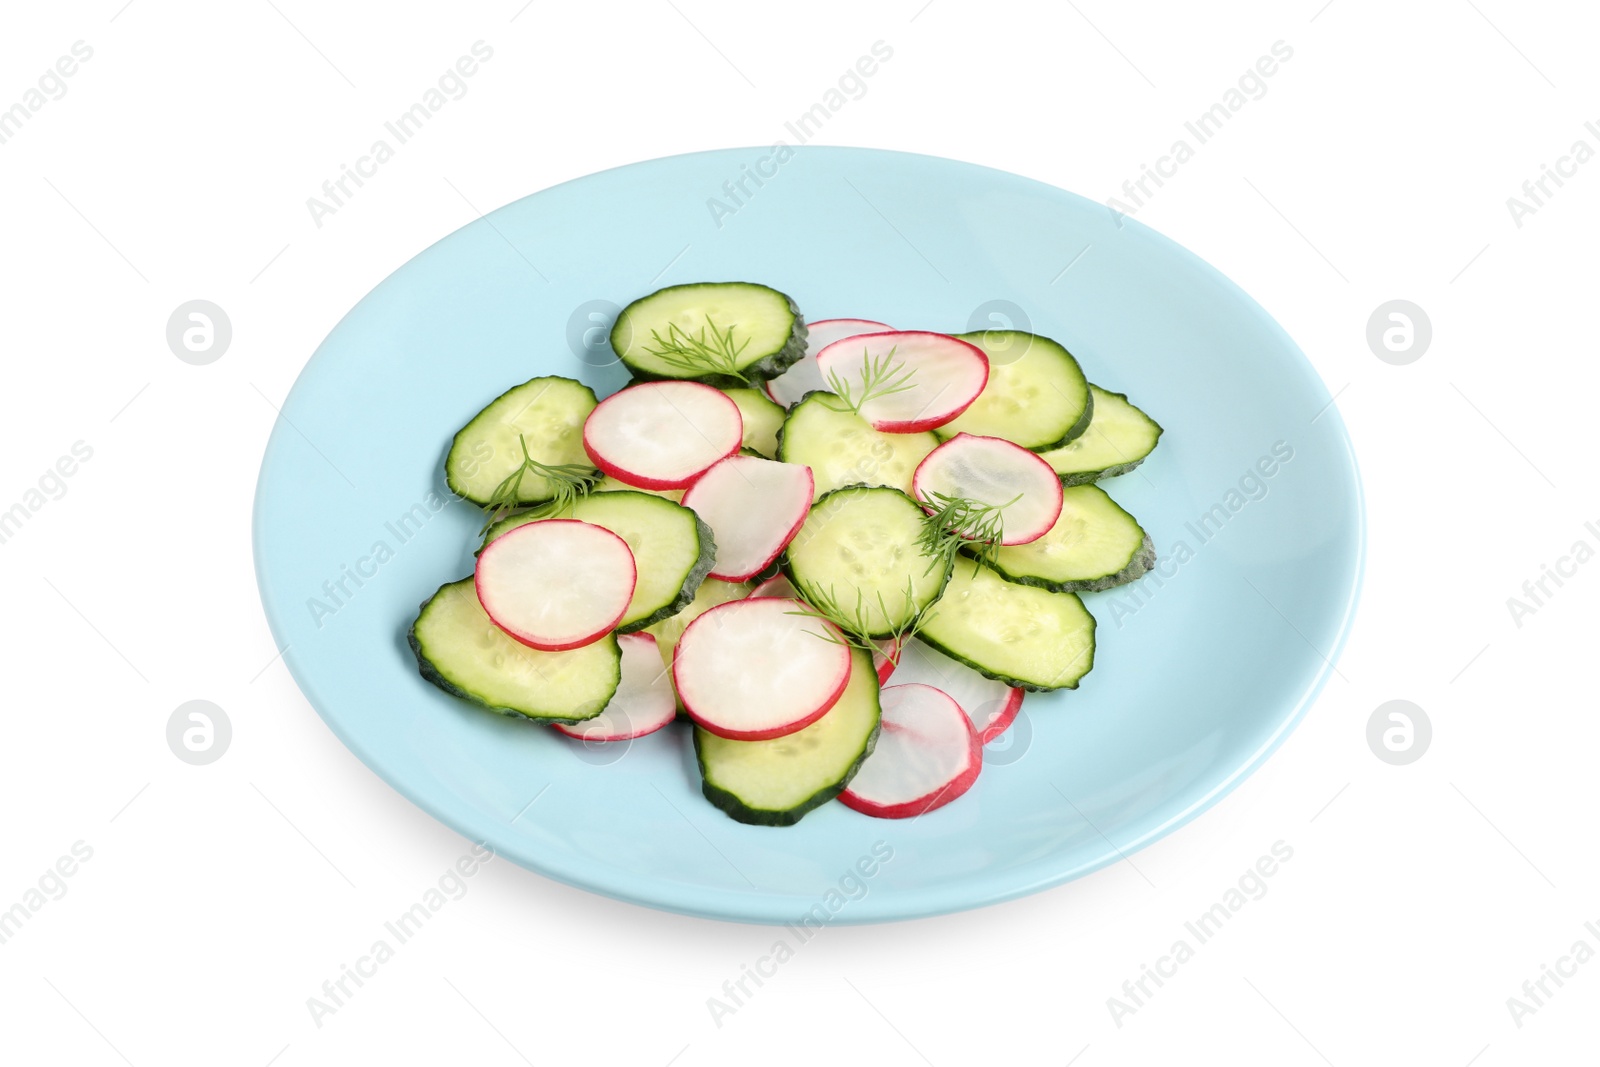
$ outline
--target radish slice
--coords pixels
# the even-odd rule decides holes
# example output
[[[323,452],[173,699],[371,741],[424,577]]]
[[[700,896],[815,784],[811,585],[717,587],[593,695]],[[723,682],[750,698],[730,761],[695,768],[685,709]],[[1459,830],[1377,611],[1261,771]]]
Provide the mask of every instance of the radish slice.
[[[882,818],[906,818],[921,815],[951,802],[966,792],[977,778],[982,765],[981,744],[969,718],[952,698],[930,685],[912,684],[887,687],[881,691],[882,727],[876,746],[839,798],[844,804],[862,813]]]
[[[815,391],[829,391],[816,364],[816,355],[821,349],[838,340],[863,334],[893,331],[891,327],[881,322],[859,319],[828,319],[807,324],[806,352],[802,358],[781,375],[765,383],[766,394],[776,402],[786,407],[798,402],[808,393]]]
[[[621,679],[616,691],[599,715],[575,724],[551,724],[561,733],[586,742],[627,741],[656,731],[673,721],[676,715],[676,702],[667,673],[662,663],[655,637],[647,633],[619,634],[617,639],[621,654]]]
[[[654,490],[686,488],[702,473],[723,458],[737,452],[743,437],[742,418],[735,402],[720,390],[695,382],[663,381],[642,383],[626,387],[600,403],[588,416],[583,428],[583,445],[591,460],[607,474],[632,486]]]
[[[831,390],[836,380],[854,401],[865,397],[859,412],[876,430],[892,433],[915,433],[933,429],[957,418],[979,395],[988,381],[989,361],[981,349],[955,337],[923,331],[900,331],[849,337],[828,345],[817,354],[818,371]],[[906,386],[888,393],[883,386]]]
[[[611,631],[626,611],[638,579],[634,558],[626,542],[610,530],[578,520],[551,519],[532,522],[512,530],[490,543],[477,558],[475,586],[479,601],[492,621],[514,639],[540,651],[562,651],[588,645]]]
[[[806,613],[802,602],[786,598],[756,598],[729,602],[703,613],[686,628],[674,651],[672,673],[677,692],[691,719],[710,732],[732,740],[765,740],[799,731],[822,717],[837,702],[849,679],[851,655],[835,627]]]
[[[726,457],[702,475],[684,495],[681,504],[694,510],[713,531],[717,557],[709,575],[725,581],[745,581],[764,570],[792,540],[804,522],[812,500],[814,484],[810,467],[743,455]]]
[[[872,660],[880,685],[887,683],[896,666],[903,640],[896,638],[884,638],[871,641],[875,648]],[[801,599],[791,582],[785,575],[779,574],[757,585],[750,593],[747,599],[778,597]]]
[[[1052,529],[1063,507],[1063,494],[1059,479],[1047,461],[1034,453],[1003,439],[961,433],[928,454],[913,472],[913,496],[924,502],[933,494],[963,498],[1001,508],[1002,545],[1019,545],[1039,539]]]
[[[1011,725],[1021,708],[1024,691],[985,677],[975,670],[920,641],[908,641],[889,680],[898,685],[916,683],[932,686],[954,699],[972,721],[982,743],[987,744],[1002,735]]]

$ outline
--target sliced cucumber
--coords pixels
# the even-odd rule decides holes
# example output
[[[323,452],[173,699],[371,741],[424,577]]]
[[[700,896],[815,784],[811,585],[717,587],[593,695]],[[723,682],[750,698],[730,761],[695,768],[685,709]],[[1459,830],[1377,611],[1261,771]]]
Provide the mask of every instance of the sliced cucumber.
[[[794,733],[768,740],[750,741],[728,740],[698,727],[693,731],[705,798],[737,821],[758,825],[785,826],[796,824],[805,814],[833,798],[848,784],[876,744],[881,714],[877,676],[866,653],[852,649],[851,674],[843,694],[822,718]]]
[[[925,512],[904,493],[894,488],[857,486],[834,490],[818,499],[785,554],[787,574],[804,599],[847,630],[865,638],[891,637],[904,631],[943,591],[948,570],[941,559],[925,554],[920,544]]]
[[[679,489],[665,489],[661,490],[640,488],[621,481],[609,475],[604,475],[593,487],[592,492],[608,492],[625,491],[645,493],[659,497],[676,503],[680,501],[685,490]]]
[[[620,649],[613,634],[580,648],[558,652],[541,652],[520,643],[496,627],[479,603],[472,577],[444,585],[424,605],[408,636],[422,676],[445,691],[502,714],[547,722],[576,723],[600,714],[618,687],[621,678]]]
[[[743,421],[743,450],[751,451],[764,458],[775,459],[777,455],[777,435],[785,420],[786,411],[759,389],[743,387],[723,389],[738,407]]]
[[[1154,544],[1134,517],[1096,485],[1081,485],[1064,488],[1061,512],[1053,526],[1041,537],[1029,543],[999,548],[993,568],[1006,580],[1058,592],[1100,591],[1133,581],[1148,571],[1155,561]]]
[[[457,433],[444,463],[448,487],[460,497],[481,505],[487,504],[500,484],[524,465],[523,443],[529,458],[548,466],[571,465],[593,468],[582,444],[583,424],[598,402],[588,386],[564,377],[540,377],[519,385],[496,398]],[[518,504],[536,504],[550,499],[556,494],[548,479],[530,471],[520,480]]]
[[[877,431],[863,418],[840,407],[840,400],[828,393],[811,393],[791,409],[778,437],[777,459],[812,467],[817,497],[847,485],[885,485],[910,494],[913,474],[919,463],[940,443],[932,432],[902,434]]]
[[[918,633],[920,639],[991,678],[1033,692],[1075,687],[1093,665],[1095,621],[1076,594],[1053,592],[1007,581],[991,569],[967,558],[955,564],[946,590]]]
[[[1062,345],[1048,338],[1024,332],[1005,330],[962,334],[958,338],[980,347],[990,359],[988,381],[979,397],[959,416],[936,431],[943,440],[962,432],[1004,438],[1036,452],[1060,447],[1084,432],[1092,417],[1092,402],[1087,381],[1075,358]]]
[[[1043,457],[1055,469],[1063,484],[1068,486],[1089,483],[1129,472],[1139,465],[1155,448],[1163,432],[1162,427],[1128,400],[1124,394],[1113,393],[1091,385],[1093,412],[1088,428],[1079,436],[1064,446],[1044,452]]]
[[[689,508],[643,491],[591,492],[557,514],[544,508],[503,519],[488,530],[488,542],[519,526],[543,518],[572,518],[608,529],[624,540],[634,555],[638,575],[633,596],[616,629],[625,634],[644,629],[677,613],[690,604],[715,561],[716,549],[711,529]]]
[[[759,284],[743,282],[685,284],[664,288],[631,303],[621,312],[609,337],[613,348],[624,364],[640,379],[693,379],[715,385],[742,386],[779,375],[805,353],[806,328],[796,305],[786,294]]]
[[[664,665],[670,668],[677,642],[688,625],[706,611],[721,604],[741,599],[749,594],[751,587],[749,583],[734,583],[708,577],[702,582],[690,603],[677,613],[650,626],[646,631],[656,637]]]

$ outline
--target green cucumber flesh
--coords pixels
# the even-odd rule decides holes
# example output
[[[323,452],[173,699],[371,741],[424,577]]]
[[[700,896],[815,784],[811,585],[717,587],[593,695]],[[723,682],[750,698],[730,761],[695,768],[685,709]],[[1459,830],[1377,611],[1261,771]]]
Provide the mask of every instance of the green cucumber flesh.
[[[812,392],[791,408],[778,436],[778,457],[781,461],[806,465],[813,470],[816,497],[848,485],[884,485],[911,494],[913,473],[918,465],[940,442],[931,432],[902,434],[879,432],[860,416],[842,408],[842,402],[830,393]]]
[[[689,508],[650,493],[631,491],[590,492],[559,512],[541,509],[503,519],[488,530],[489,542],[518,526],[545,518],[572,518],[608,529],[626,542],[635,559],[637,579],[630,605],[616,627],[618,633],[637,632],[678,613],[692,602],[715,561],[715,546],[711,529]]]
[[[786,411],[758,389],[745,387],[731,387],[722,389],[739,407],[743,425],[742,450],[771,460],[777,457],[777,435],[785,420]]]
[[[1128,400],[1126,396],[1090,385],[1093,401],[1093,415],[1088,427],[1082,434],[1064,446],[1044,452],[1042,456],[1056,471],[1064,485],[1085,484],[1126,473],[1139,465],[1155,448],[1163,432],[1162,427]]]
[[[842,791],[875,747],[880,721],[879,684],[869,656],[861,650],[852,650],[851,674],[844,692],[826,715],[800,730],[778,738],[756,741],[727,740],[696,726],[694,736],[704,796],[736,821],[757,825],[789,826]]]
[[[540,652],[512,639],[493,623],[480,605],[472,576],[443,586],[423,606],[408,636],[422,676],[445,691],[505,715],[545,722],[577,723],[594,717],[604,709],[621,681],[620,650],[614,634],[585,646],[562,652]]]
[[[637,379],[692,379],[719,386],[745,386],[779,375],[804,355],[806,329],[797,307],[787,295],[763,285],[745,282],[683,284],[662,289],[630,303],[619,315],[609,338],[614,351]]]
[[[968,558],[957,560],[945,592],[917,634],[923,641],[991,678],[1033,692],[1075,687],[1093,665],[1096,622],[1076,594],[1055,592],[1007,581],[993,570]]]
[[[486,506],[499,485],[523,466],[525,442],[528,457],[547,466],[576,465],[593,469],[582,443],[582,425],[597,403],[594,393],[587,386],[565,377],[538,377],[511,389],[486,406],[456,434],[445,462],[447,484],[459,497]],[[530,471],[521,478],[516,504],[536,504],[550,499],[556,494],[548,479]]]
[[[957,335],[959,339],[980,347],[990,359],[989,378],[981,394],[960,416],[934,431],[945,441],[961,432],[982,436],[1000,437],[1037,452],[1058,448],[1083,433],[1092,418],[1092,399],[1087,382],[1077,361],[1065,347],[1048,338],[1020,331],[1002,330]]]
[[[807,602],[851,632],[865,638],[891,637],[903,631],[941,595],[948,572],[943,560],[925,554],[920,544],[925,512],[906,494],[895,488],[856,486],[837,489],[818,499],[785,554],[785,572]]]
[[[1062,510],[1050,530],[1033,542],[998,548],[994,561],[995,572],[1009,581],[1059,592],[1100,591],[1138,579],[1155,564],[1154,544],[1136,520],[1097,485],[1080,485],[1064,488]]]

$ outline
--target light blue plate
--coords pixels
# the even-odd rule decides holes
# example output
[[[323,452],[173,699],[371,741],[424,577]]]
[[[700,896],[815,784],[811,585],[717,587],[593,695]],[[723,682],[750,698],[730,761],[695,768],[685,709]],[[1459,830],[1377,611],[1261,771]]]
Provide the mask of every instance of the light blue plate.
[[[758,148],[666,158],[593,175],[525,198],[455,232],[403,266],[356,306],[315,353],[286,401],[265,453],[255,508],[255,557],[267,617],[296,681],[339,738],[394,787],[459,832],[544,875],[621,899],[689,914],[758,922],[792,922],[817,905],[834,922],[879,922],[967,909],[1048,888],[1100,868],[1182,826],[1231,790],[1281,743],[1320,691],[1352,620],[1363,556],[1362,499],[1350,444],[1325,387],[1282,328],[1223,275],[1163,236],[1072,194],[1007,173],[936,158],[861,149],[803,148],[780,164]],[[1167,430],[1151,460],[1105,487],[1143,522],[1163,557],[1159,572],[1126,589],[1084,598],[1099,620],[1096,666],[1079,690],[1027,697],[1022,715],[965,798],[915,821],[880,821],[830,803],[787,830],[741,826],[702,800],[687,730],[675,726],[616,752],[591,752],[545,728],[501,718],[447,696],[421,679],[404,637],[419,604],[442,583],[470,574],[478,513],[444,493],[441,464],[453,432],[503,389],[539,374],[575,375],[606,396],[625,381],[593,323],[610,324],[605,309],[674,282],[755,279],[792,294],[808,318],[859,317],[955,333],[1007,301],[1076,354],[1093,382],[1129,395]],[[865,893],[846,874],[877,850]]]

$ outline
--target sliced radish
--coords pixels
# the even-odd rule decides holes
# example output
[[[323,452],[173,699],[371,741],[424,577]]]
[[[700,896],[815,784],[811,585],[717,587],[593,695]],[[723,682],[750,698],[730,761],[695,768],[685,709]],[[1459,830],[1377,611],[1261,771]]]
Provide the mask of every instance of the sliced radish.
[[[884,638],[871,641],[875,649],[872,660],[880,685],[885,684],[895,669],[903,639],[893,638]],[[757,585],[748,595],[748,599],[778,597],[801,599],[787,576],[779,574]]]
[[[737,452],[743,438],[742,418],[735,402],[721,391],[697,382],[663,381],[634,384],[612,395],[592,409],[583,427],[583,445],[591,460],[607,474],[634,487],[656,490],[685,488],[718,461]]]
[[[803,613],[806,607],[798,600],[771,597],[733,601],[714,608],[697,617],[685,630],[674,651],[672,673],[677,692],[690,717],[709,732],[732,740],[764,740],[796,732],[821,718],[841,696],[850,677],[851,654],[832,624]]]
[[[682,504],[694,510],[713,532],[717,555],[710,576],[727,581],[745,581],[764,570],[792,540],[804,522],[812,501],[814,483],[810,467],[741,455],[725,458],[703,474],[682,497]]]
[[[823,348],[836,341],[863,334],[893,331],[891,327],[883,323],[861,319],[828,319],[807,324],[807,343],[805,355],[781,375],[764,383],[767,395],[776,402],[786,407],[798,402],[810,391],[827,391],[828,387],[817,368],[816,355]]]
[[[573,519],[546,519],[519,526],[491,542],[479,555],[475,572],[475,588],[482,607],[496,625],[517,641],[541,651],[561,651],[588,645],[612,630],[628,608],[637,580],[635,560],[626,542],[610,530]]]
[[[932,686],[954,699],[972,721],[982,743],[987,744],[1002,735],[1014,721],[1021,707],[1024,691],[985,677],[975,670],[920,641],[908,641],[901,651],[898,662],[888,680],[896,685],[916,683]]]
[[[909,433],[929,431],[956,418],[977,398],[988,381],[989,361],[981,349],[955,337],[923,331],[899,331],[844,338],[823,348],[816,357],[819,374],[833,392],[836,381],[860,404],[860,413],[878,431],[894,433]],[[886,378],[888,384],[906,387],[890,393],[880,387]],[[877,379],[877,387],[867,379]]]
[[[676,702],[669,678],[661,660],[655,637],[647,633],[619,634],[617,639],[621,652],[621,680],[614,694],[599,715],[575,724],[553,724],[555,729],[571,737],[587,742],[610,742],[631,740],[661,729],[676,717]]]
[[[913,475],[913,493],[919,501],[927,501],[932,494],[962,498],[1001,508],[1002,545],[1019,545],[1039,539],[1053,527],[1063,507],[1063,494],[1058,476],[1041,456],[1003,439],[961,433],[933,450],[920,462]]]
[[[876,746],[839,798],[844,804],[862,813],[882,818],[912,818],[947,804],[965,793],[977,778],[982,765],[982,747],[970,719],[950,696],[928,685],[912,684],[886,687],[880,693],[882,711],[881,730]]]

